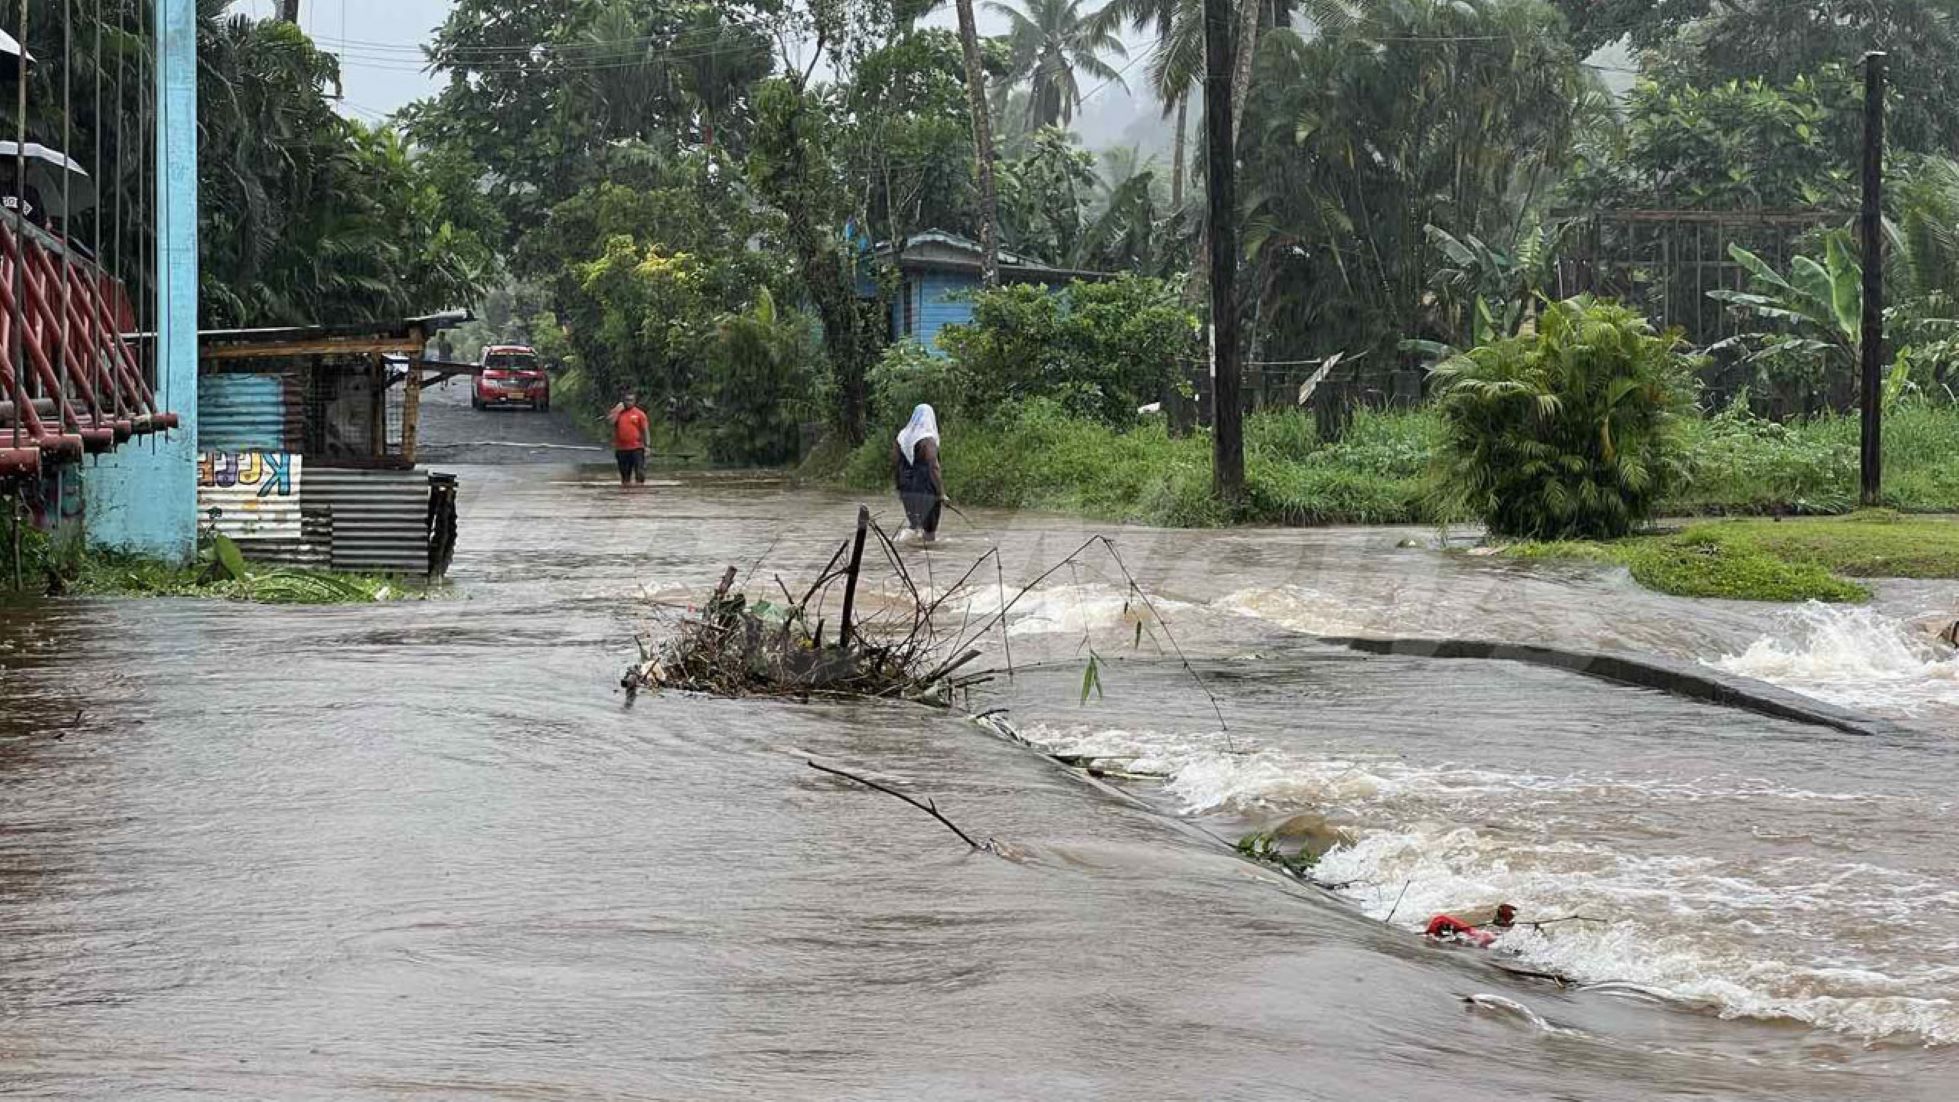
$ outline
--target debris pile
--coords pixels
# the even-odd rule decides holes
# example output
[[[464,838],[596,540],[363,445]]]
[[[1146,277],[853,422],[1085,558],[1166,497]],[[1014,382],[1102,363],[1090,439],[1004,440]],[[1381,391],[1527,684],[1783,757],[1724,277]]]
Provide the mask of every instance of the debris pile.
[[[640,691],[678,690],[728,696],[891,698],[949,706],[957,694],[991,678],[986,674],[960,674],[982,652],[938,637],[931,621],[948,594],[928,601],[911,582],[891,540],[870,519],[868,510],[860,508],[857,529],[800,598],[793,595],[779,577],[773,579],[782,601],[737,590],[738,569],[730,566],[708,600],[698,608],[685,610],[651,646],[642,642],[642,660],[627,671],[621,683],[630,700]],[[867,537],[875,535],[910,601],[909,610],[860,619],[857,598]],[[837,582],[843,582],[842,606],[833,636],[827,637],[822,603]]]

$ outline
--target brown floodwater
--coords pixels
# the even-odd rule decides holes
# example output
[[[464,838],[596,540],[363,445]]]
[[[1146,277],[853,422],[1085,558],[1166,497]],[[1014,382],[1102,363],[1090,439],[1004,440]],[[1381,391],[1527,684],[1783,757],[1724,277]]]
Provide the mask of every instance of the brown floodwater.
[[[701,476],[622,493],[603,468],[562,463],[463,467],[463,538],[447,597],[364,607],[280,609],[185,601],[74,600],[5,609],[0,620],[0,1095],[45,1098],[1332,1098],[1950,1098],[1959,1087],[1959,860],[1949,842],[1959,762],[1948,676],[1928,652],[1883,695],[1815,653],[1783,682],[1900,719],[1892,737],[1853,737],[1524,665],[1364,657],[1314,643],[1311,634],[1357,629],[1547,639],[1735,664],[1758,643],[1798,656],[1836,629],[1885,632],[1952,597],[1929,587],[1886,587],[1867,624],[1820,629],[1766,607],[1669,601],[1606,569],[1525,569],[1397,545],[1426,531],[1114,533],[1217,707],[1152,631],[1138,647],[1120,573],[1097,555],[1053,576],[1009,617],[1017,678],[985,687],[972,707],[1008,707],[1028,738],[1121,771],[1121,795],[1097,788],[971,722],[913,707],[644,697],[628,708],[615,685],[660,597],[701,592],[728,564],[807,579],[850,525],[855,499],[758,478]],[[1078,520],[972,512],[912,568],[937,586],[997,542],[1009,583],[1030,579],[1096,530]],[[1604,920],[1512,934],[1501,957],[1429,946],[1411,931],[1432,911],[1482,909],[1502,898],[1536,919],[1579,913]],[[1230,838],[1305,814],[1336,842],[1306,886],[1237,860],[1200,831]],[[975,853],[911,807],[807,769],[810,756],[927,793],[966,830],[1010,844],[1012,858]],[[1495,960],[1606,984],[1568,989],[1499,972]],[[1103,698],[1079,701],[1088,651],[1101,658]],[[977,618],[1000,599],[984,587],[949,604]]]

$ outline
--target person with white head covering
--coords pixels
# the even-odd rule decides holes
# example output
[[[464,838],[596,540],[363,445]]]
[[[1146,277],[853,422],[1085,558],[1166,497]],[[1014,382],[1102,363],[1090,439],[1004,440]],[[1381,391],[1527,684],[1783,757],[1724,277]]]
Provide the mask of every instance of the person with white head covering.
[[[940,463],[940,433],[935,411],[930,404],[919,404],[904,428],[897,436],[894,449],[897,489],[905,510],[909,526],[925,542],[934,542],[943,506],[946,500]]]

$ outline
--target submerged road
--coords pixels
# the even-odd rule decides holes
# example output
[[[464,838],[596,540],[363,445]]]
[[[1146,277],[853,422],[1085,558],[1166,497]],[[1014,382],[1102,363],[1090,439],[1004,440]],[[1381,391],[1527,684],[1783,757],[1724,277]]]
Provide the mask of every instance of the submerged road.
[[[698,475],[622,492],[605,455],[534,446],[587,443],[560,415],[469,411],[461,386],[429,407],[430,465],[462,474],[464,517],[451,594],[428,602],[283,610],[195,601],[67,601],[7,612],[0,635],[0,1097],[78,1098],[1506,1099],[1947,1099],[1959,1090],[1959,957],[1948,927],[1959,879],[1948,831],[1959,764],[1950,736],[1923,723],[1884,741],[1757,717],[1542,668],[1360,654],[1313,644],[1300,632],[1441,624],[1678,654],[1740,652],[1775,622],[1766,610],[1667,601],[1597,569],[1538,573],[1397,548],[1407,531],[1118,533],[1127,558],[1214,694],[1228,731],[1174,658],[1133,642],[1135,613],[1111,564],[1084,560],[1017,608],[1010,637],[1020,675],[975,705],[1009,707],[1028,736],[1121,773],[1138,802],[1115,798],[959,718],[910,707],[644,697],[628,709],[615,685],[664,599],[697,598],[728,563],[806,578],[850,523],[855,499],[747,475]],[[1519,962],[1622,984],[1586,992],[1501,975],[1481,955],[1430,946],[1405,929],[1435,910],[1481,908],[1502,898],[1533,916],[1602,915],[1603,925],[1515,936]],[[997,543],[1011,579],[1031,578],[1094,529],[1066,518],[977,514],[913,570],[938,581]],[[1179,828],[1180,820],[1227,836],[1276,827],[1338,844],[1317,873],[1337,894],[1286,882]],[[806,768],[810,756],[929,795],[967,831],[1010,843],[1011,858],[974,853],[913,808]],[[1086,649],[1104,656],[1105,700],[1078,702]],[[982,616],[999,596],[975,590],[966,603]]]

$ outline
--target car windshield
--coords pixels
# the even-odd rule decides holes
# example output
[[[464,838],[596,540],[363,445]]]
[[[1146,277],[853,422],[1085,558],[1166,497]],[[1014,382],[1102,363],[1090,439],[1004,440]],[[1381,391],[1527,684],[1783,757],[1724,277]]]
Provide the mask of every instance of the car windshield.
[[[533,370],[537,367],[534,356],[527,353],[491,353],[486,358],[485,368],[500,370]]]

